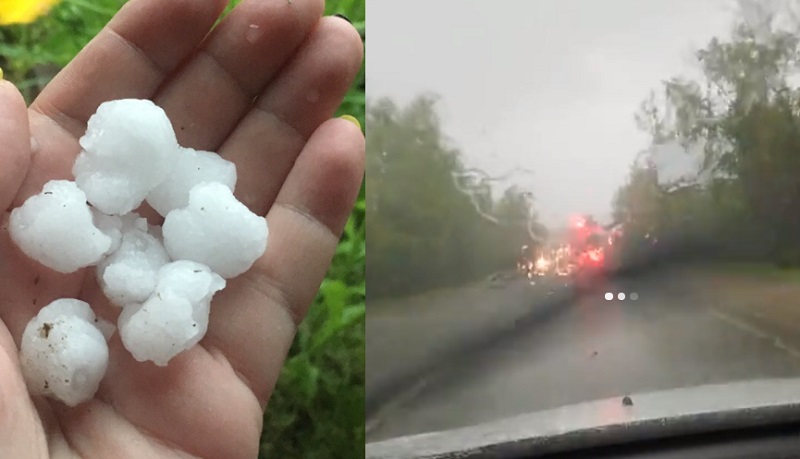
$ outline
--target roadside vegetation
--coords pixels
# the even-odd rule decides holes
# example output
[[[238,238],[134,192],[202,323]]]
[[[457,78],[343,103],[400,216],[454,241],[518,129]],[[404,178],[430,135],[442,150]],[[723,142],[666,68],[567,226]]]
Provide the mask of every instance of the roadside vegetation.
[[[652,137],[652,145],[632,167],[628,183],[619,190],[615,204],[616,218],[627,223],[631,235],[650,233],[659,235],[662,255],[735,262],[766,263],[783,268],[800,268],[800,86],[797,77],[800,66],[800,5],[796,2],[740,2],[741,11],[727,36],[716,37],[694,55],[702,77],[692,79],[678,76],[669,79],[643,102],[637,117],[641,127]],[[677,183],[663,183],[651,162],[659,150],[660,161],[682,160],[677,156],[695,153],[703,165],[701,173]]]
[[[386,98],[369,102],[367,114],[367,202],[369,268],[367,272],[370,301],[387,296],[405,296],[436,288],[462,284],[514,266],[522,245],[533,243],[528,230],[529,222],[536,235],[545,233],[535,215],[529,215],[530,196],[514,186],[493,195],[494,178],[466,166],[461,151],[448,142],[442,130],[434,95],[421,95],[403,108]]]

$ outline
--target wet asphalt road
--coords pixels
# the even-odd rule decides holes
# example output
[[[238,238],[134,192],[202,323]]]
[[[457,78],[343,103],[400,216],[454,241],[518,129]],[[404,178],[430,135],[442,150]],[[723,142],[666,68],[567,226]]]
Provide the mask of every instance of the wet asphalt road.
[[[398,436],[456,428],[567,404],[646,391],[766,377],[800,376],[800,349],[775,341],[772,331],[753,324],[719,302],[707,300],[708,290],[701,294],[688,287],[680,273],[662,272],[652,276],[602,282],[595,290],[559,306],[559,310],[545,319],[522,327],[490,349],[472,354],[433,373],[422,383],[399,394],[367,422],[367,441],[377,441]],[[520,280],[507,288],[494,290],[493,303],[499,307],[518,298]],[[626,293],[626,299],[608,301],[604,297],[605,292]],[[639,296],[635,301],[628,299],[632,292]]]

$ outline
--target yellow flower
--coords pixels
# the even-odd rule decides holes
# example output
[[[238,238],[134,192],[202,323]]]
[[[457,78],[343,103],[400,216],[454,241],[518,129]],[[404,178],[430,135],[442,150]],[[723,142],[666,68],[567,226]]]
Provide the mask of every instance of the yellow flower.
[[[62,0],[0,0],[0,25],[19,24],[23,24],[32,23],[41,16],[49,12],[51,8]]]

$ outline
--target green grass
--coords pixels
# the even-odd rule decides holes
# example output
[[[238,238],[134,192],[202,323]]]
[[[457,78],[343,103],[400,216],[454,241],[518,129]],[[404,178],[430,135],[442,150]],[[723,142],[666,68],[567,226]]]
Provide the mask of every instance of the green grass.
[[[261,447],[261,457],[307,458],[355,458],[364,456],[365,329],[365,219],[364,188],[362,188],[357,206],[349,220],[332,265],[306,320],[301,324],[265,416]],[[31,25],[0,28],[0,65],[6,70],[7,78],[18,84],[30,102],[49,77],[36,69],[49,66],[61,67],[71,60],[121,6],[125,0],[65,0],[48,15]],[[363,65],[358,79],[347,95],[337,114],[351,114],[365,126],[365,75]],[[327,3],[326,14],[345,14],[365,37],[365,0],[334,0]]]

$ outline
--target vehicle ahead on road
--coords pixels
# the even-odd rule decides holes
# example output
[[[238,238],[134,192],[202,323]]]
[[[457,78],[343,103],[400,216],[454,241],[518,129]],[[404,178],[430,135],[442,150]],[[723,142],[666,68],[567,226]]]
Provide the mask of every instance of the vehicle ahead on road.
[[[696,459],[800,458],[800,379],[774,379],[701,386],[632,395],[563,407],[455,430],[396,438],[366,445],[366,458],[371,459],[460,459],[587,458]]]
[[[566,277],[572,280],[582,280],[608,271],[607,259],[612,248],[614,235],[593,220],[591,216],[582,216],[574,218],[565,234],[560,238],[545,245],[535,252],[523,245],[524,261],[518,263],[518,269],[530,279],[537,277]]]

